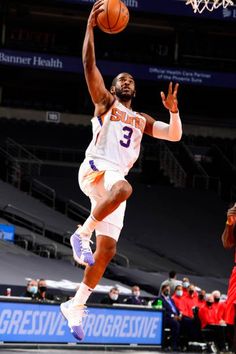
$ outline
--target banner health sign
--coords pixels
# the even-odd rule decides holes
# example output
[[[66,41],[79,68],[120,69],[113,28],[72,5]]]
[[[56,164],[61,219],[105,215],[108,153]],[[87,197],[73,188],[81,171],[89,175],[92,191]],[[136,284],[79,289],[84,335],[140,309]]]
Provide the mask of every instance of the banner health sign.
[[[82,343],[93,344],[91,343],[102,344],[124,344],[161,345],[162,340],[163,320],[163,312],[145,309],[107,308],[89,307],[89,312],[88,316],[84,318],[84,327],[86,335]],[[0,337],[2,342],[21,342],[68,343],[76,342],[67,325],[67,322],[61,314],[58,305],[31,304],[20,303],[0,302]]]
[[[128,72],[134,76],[137,80],[164,81],[174,81],[183,84],[219,87],[236,88],[236,74],[234,73],[212,72],[186,69],[182,68],[172,68],[129,63],[121,62],[113,62],[98,60],[97,62],[98,66],[103,74],[109,76],[115,76],[122,71]],[[39,53],[21,52],[4,49],[0,49],[0,65],[17,66],[28,68],[43,69],[79,73],[83,73],[83,68],[81,58],[75,57],[58,56]]]

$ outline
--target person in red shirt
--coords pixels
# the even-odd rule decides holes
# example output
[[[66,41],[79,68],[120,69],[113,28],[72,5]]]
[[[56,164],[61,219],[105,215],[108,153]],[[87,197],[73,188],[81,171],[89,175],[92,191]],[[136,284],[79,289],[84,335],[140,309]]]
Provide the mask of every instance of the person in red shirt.
[[[201,328],[206,328],[206,326],[210,325],[214,325],[218,324],[217,315],[214,305],[214,299],[212,295],[208,295],[206,300],[206,304],[202,306],[199,310],[198,315],[201,322]]]
[[[235,313],[236,305],[236,202],[234,206],[227,211],[227,219],[223,233],[221,237],[224,249],[228,249],[233,248],[235,249],[234,264],[230,277],[228,286],[227,297],[225,312],[225,321],[227,324],[228,331],[230,344],[232,347],[232,351],[236,352],[236,336],[235,319],[236,311]]]
[[[186,308],[186,316],[190,318],[194,318],[194,310],[198,305],[198,299],[194,284],[190,284],[188,288],[188,290],[186,296],[185,295],[184,300]]]
[[[206,300],[205,301],[206,296],[206,291],[203,289],[202,288],[198,294],[198,298],[197,307],[199,308],[203,306],[204,304],[205,306]]]
[[[226,346],[226,339],[225,326],[219,325],[218,321],[216,307],[215,309],[214,302],[214,298],[211,294],[207,296],[206,300],[206,304],[204,305],[199,309],[198,316],[200,320],[202,329],[206,329],[210,330],[210,335],[211,339],[216,343],[217,349],[221,351],[225,350]],[[208,338],[209,340],[209,334],[207,331]],[[204,338],[204,333],[203,336]]]
[[[213,305],[215,309],[219,325],[220,324],[225,324],[225,316],[226,302],[224,301],[220,301],[221,294],[220,291],[216,290],[215,289],[212,293],[214,299],[214,303]]]
[[[174,302],[176,306],[181,314],[186,316],[187,315],[187,311],[186,304],[184,300],[183,292],[183,288],[182,285],[177,285],[175,289],[174,293],[172,297],[172,299]]]
[[[172,299],[174,302],[182,317],[182,322],[181,320],[182,328],[182,332],[186,334],[188,338],[188,340],[197,341],[199,337],[199,330],[197,326],[194,318],[190,318],[188,315],[188,309],[186,303],[186,298],[183,294],[183,289],[182,285],[177,285],[175,289],[174,296],[173,294]]]

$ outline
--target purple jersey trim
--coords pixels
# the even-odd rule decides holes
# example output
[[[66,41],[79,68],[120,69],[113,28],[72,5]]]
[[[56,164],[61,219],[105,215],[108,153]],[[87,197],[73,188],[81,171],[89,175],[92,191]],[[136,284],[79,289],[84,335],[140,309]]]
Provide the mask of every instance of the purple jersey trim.
[[[90,166],[93,171],[100,171],[98,169],[95,165],[94,160],[89,160],[89,162]]]
[[[102,120],[100,116],[97,116],[97,118],[99,122],[100,126],[104,125],[103,124]]]

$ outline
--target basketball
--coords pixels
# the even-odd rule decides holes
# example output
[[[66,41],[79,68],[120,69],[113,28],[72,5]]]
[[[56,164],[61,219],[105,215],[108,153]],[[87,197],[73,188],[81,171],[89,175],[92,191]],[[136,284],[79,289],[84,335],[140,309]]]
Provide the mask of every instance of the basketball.
[[[100,13],[97,17],[96,21],[99,28],[104,32],[111,34],[115,34],[120,32],[124,30],[126,27],[129,21],[129,11],[126,5],[120,0],[106,0],[105,3],[105,7],[104,11]]]

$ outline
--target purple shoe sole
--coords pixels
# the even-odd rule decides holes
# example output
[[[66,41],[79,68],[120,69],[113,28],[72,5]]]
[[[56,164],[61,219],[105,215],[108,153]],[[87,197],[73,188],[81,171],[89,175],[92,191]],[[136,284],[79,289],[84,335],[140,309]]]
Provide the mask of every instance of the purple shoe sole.
[[[71,332],[75,338],[81,341],[81,339],[82,341],[85,335],[82,327],[81,325],[79,326],[72,326],[71,328],[72,332]]]
[[[81,236],[79,235],[74,234],[70,237],[70,241],[73,251],[73,256],[76,262],[80,264],[86,265],[87,264],[90,266],[94,265],[95,261],[93,257],[93,256],[92,252],[86,251],[88,252],[82,250],[82,245]]]

